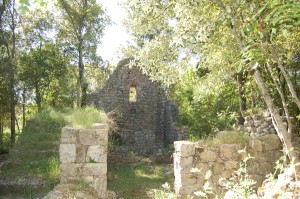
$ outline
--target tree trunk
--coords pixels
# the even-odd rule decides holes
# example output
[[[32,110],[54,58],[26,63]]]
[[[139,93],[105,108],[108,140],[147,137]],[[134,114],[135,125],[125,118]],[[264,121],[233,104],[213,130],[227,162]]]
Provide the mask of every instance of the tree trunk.
[[[240,107],[239,105],[239,110],[238,125],[244,125],[245,120],[243,114],[243,113],[246,109],[246,104],[245,89],[244,82],[245,84],[244,78],[242,73],[241,72],[237,74],[238,91],[239,97],[240,102],[239,103]]]
[[[291,140],[291,134],[289,134],[277,110],[274,105],[271,97],[268,91],[265,87],[263,80],[260,73],[258,69],[254,69],[254,71],[253,75],[256,82],[260,90],[265,101],[270,112],[274,122],[273,123],[277,131],[277,133],[280,139],[283,144],[284,153],[288,156],[290,160],[295,159],[297,163],[299,160],[295,151],[293,150],[289,150],[293,148],[293,146]]]
[[[298,107],[300,111],[300,101],[295,90],[293,85],[289,77],[284,68],[282,63],[279,58],[277,53],[273,45],[271,44],[270,44],[272,52],[272,55],[275,59],[278,65],[278,67],[283,75],[285,80],[287,84],[292,97],[292,99],[297,106],[298,106]]]
[[[15,142],[16,133],[15,132],[15,117],[16,119],[15,112],[15,88],[14,90],[15,84],[15,76],[14,78],[15,70],[15,66],[16,62],[15,61],[16,43],[15,28],[16,30],[15,17],[15,13],[16,15],[15,8],[15,0],[12,1],[11,10],[11,23],[12,39],[11,61],[10,80],[10,105],[11,123],[11,144],[12,146]]]
[[[250,84],[251,96],[251,108],[254,109],[255,107],[255,101],[254,90],[252,84]]]
[[[290,159],[291,161],[294,157],[297,163],[298,161],[299,163],[299,157],[298,159],[297,155],[294,150],[290,151],[292,147],[291,136],[288,132],[284,125],[283,121],[274,105],[268,90],[265,88],[263,80],[260,73],[256,67],[250,66],[252,71],[254,71],[253,75],[256,82],[258,86],[266,104],[272,116],[277,133],[283,145],[284,152]],[[242,51],[244,47],[244,45],[234,26],[234,24],[230,24],[230,29],[233,35],[240,50]],[[226,9],[222,2],[218,1],[220,3],[220,7],[226,14]],[[230,18],[235,22],[234,17],[229,14]]]
[[[35,89],[36,101],[38,109],[38,112],[41,112],[42,108],[42,103],[41,105],[42,101],[42,98],[40,88],[38,82],[35,82]]]
[[[272,78],[274,84],[280,96],[282,104],[285,114],[287,121],[288,127],[287,125],[288,133],[291,134],[293,132],[291,119],[289,113],[286,101],[282,88],[283,87],[279,85],[280,83],[280,81],[273,72],[271,67],[269,63],[267,63],[267,68]]]
[[[81,106],[81,104],[83,104],[86,102],[82,101],[86,99],[83,99],[86,94],[86,90],[84,88],[84,72],[83,55],[82,48],[83,42],[80,40],[78,48],[79,60],[78,66],[79,74],[79,84],[78,84],[81,96],[80,95],[80,99],[81,100],[77,101],[77,105],[79,109]]]
[[[24,130],[26,123],[26,88],[25,83],[23,87],[22,100],[22,129]]]
[[[0,116],[0,142],[1,146],[3,142],[3,119],[1,115]]]

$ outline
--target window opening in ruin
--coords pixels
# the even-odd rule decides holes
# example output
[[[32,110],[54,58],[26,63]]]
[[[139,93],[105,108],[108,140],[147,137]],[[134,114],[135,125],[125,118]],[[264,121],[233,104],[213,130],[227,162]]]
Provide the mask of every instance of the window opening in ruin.
[[[129,96],[129,102],[136,102],[137,101],[137,97],[136,86],[130,86],[130,90],[129,93],[130,91]]]

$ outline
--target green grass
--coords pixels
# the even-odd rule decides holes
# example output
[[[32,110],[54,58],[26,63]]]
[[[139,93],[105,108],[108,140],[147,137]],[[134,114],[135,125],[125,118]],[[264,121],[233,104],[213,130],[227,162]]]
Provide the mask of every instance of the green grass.
[[[108,173],[109,177],[108,182],[108,189],[116,192],[119,197],[123,197],[125,199],[134,198],[138,199],[147,198],[146,193],[152,189],[160,189],[162,184],[169,180],[164,174],[169,170],[161,166],[138,166],[134,168],[125,165],[117,167],[109,167]]]
[[[239,144],[243,145],[248,143],[248,139],[249,139],[245,134],[244,132],[227,132],[224,134],[219,134],[212,138],[209,138],[197,141],[200,143],[200,144],[212,146],[218,146],[222,144]]]
[[[108,116],[102,111],[100,111],[92,107],[86,107],[84,108],[75,110],[66,116],[67,121],[71,124],[70,125],[76,128],[88,128],[92,127],[93,123],[106,122],[110,121],[109,120]]]
[[[0,175],[16,178],[23,176],[23,175],[37,177],[45,180],[51,184],[56,184],[59,180],[59,161],[58,154],[61,131],[64,126],[69,125],[76,127],[85,128],[91,127],[93,123],[105,122],[107,117],[103,112],[99,111],[92,107],[88,107],[78,110],[65,109],[61,110],[48,109],[41,112],[28,122],[25,128],[18,138],[18,139],[14,146],[10,151],[10,160],[16,164],[14,166],[0,170]]]

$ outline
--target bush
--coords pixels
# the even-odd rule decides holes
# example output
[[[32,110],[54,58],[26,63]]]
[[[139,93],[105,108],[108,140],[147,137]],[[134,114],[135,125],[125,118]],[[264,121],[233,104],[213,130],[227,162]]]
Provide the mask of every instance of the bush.
[[[0,154],[7,154],[9,152],[10,144],[11,144],[10,141],[10,134],[9,129],[5,129],[3,134],[1,138],[0,136]]]

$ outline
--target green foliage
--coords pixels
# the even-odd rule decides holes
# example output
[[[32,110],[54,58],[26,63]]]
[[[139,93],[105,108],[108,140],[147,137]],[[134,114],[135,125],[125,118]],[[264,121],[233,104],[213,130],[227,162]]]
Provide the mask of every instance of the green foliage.
[[[48,161],[48,173],[47,171],[48,177],[47,175],[48,180],[53,182],[58,181],[60,173],[60,164],[58,156],[52,156]]]
[[[263,74],[263,78],[268,85],[272,98],[282,108],[282,102],[273,86],[272,77],[263,69],[266,62],[272,63],[272,67],[274,71],[278,70],[276,66],[281,61],[289,74],[299,74],[299,67],[295,70],[290,61],[297,55],[299,47],[299,4],[298,0],[280,1],[194,1],[190,0],[174,1],[151,1],[127,0],[124,6],[128,12],[127,26],[136,38],[137,46],[129,46],[127,50],[139,63],[142,69],[154,79],[165,82],[166,85],[170,85],[171,91],[175,93],[174,98],[179,102],[182,124],[187,125],[192,137],[204,137],[215,132],[229,127],[233,125],[239,111],[239,98],[246,98],[246,110],[265,106],[262,102],[258,90],[250,76],[249,63],[257,62],[260,70]],[[285,78],[279,77],[279,81],[294,117],[299,115],[299,109],[293,107],[292,99],[288,91],[291,86],[285,87]],[[245,79],[241,86],[246,93],[238,95],[236,80],[237,73],[242,73]],[[196,70],[190,70],[191,65],[195,68],[207,68],[209,72],[199,78],[195,78]],[[295,88],[299,83],[299,75],[293,75]],[[273,45],[278,53],[274,55],[269,47]],[[170,50],[165,50],[166,46]]]
[[[155,194],[154,199],[175,199],[177,198],[176,194],[172,191],[171,186],[170,187],[169,183],[166,182],[166,183],[161,186],[163,188],[161,189],[156,191]]]
[[[207,85],[206,76],[199,78],[192,68],[191,69],[186,71],[183,81],[179,82],[172,88],[173,92],[172,97],[178,101],[181,118],[181,124],[185,125],[187,126],[191,137],[193,137],[197,139],[206,137],[214,134],[221,130],[230,129],[236,122],[238,106],[238,98],[235,87],[232,87],[236,84],[229,82],[212,90],[211,85]],[[198,87],[202,85],[202,89]]]
[[[0,134],[0,154],[7,154],[9,151],[11,145],[10,140],[10,129],[6,128],[3,133],[4,134]]]

